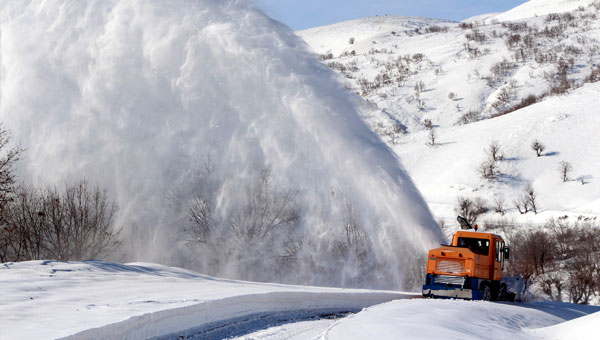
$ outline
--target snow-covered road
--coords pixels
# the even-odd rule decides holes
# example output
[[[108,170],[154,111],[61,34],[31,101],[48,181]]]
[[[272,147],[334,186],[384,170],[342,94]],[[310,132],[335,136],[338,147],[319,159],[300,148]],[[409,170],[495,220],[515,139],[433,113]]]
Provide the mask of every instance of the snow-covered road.
[[[176,339],[325,339],[412,339],[435,338],[458,339],[596,339],[600,313],[600,307],[545,302],[522,304],[445,300],[415,299],[418,294],[396,292],[282,285],[218,279],[181,269],[151,264],[119,264],[94,261],[81,262],[32,261],[0,264],[0,339]]]

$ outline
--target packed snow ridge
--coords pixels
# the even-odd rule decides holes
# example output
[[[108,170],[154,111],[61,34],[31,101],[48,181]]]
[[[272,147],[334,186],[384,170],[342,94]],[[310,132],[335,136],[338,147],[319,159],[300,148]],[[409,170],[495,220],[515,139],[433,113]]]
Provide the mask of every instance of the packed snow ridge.
[[[115,259],[140,260],[183,266],[214,275],[252,280],[368,287],[417,287],[420,281],[418,264],[427,250],[443,238],[425,202],[393,152],[370,130],[361,117],[363,103],[340,86],[335,74],[319,63],[295,33],[266,17],[247,1],[71,0],[0,2],[1,40],[1,96],[0,119],[27,152],[20,164],[20,180],[38,185],[53,185],[83,179],[107,188],[120,208],[117,224],[123,228],[124,252]]]

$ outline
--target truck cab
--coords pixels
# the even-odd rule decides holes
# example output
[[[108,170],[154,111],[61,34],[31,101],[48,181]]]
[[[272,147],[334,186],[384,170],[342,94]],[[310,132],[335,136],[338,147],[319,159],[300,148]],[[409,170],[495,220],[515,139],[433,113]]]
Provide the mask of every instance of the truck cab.
[[[451,245],[442,245],[442,247],[430,250],[428,254],[425,283],[423,287],[423,296],[432,297],[459,298],[477,300],[490,300],[505,299],[507,294],[507,287],[502,281],[502,274],[504,267],[504,262],[509,256],[509,252],[502,237],[496,234],[465,230],[460,230],[453,235]]]

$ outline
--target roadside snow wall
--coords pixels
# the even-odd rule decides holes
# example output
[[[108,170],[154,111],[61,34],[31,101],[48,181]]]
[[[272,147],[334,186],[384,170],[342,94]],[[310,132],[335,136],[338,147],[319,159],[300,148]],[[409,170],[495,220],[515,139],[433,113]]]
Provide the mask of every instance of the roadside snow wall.
[[[441,239],[441,234],[420,194],[392,152],[364,123],[359,113],[362,102],[342,88],[335,75],[313,57],[304,43],[288,28],[268,18],[247,1],[195,0],[33,0],[0,2],[0,52],[1,90],[0,119],[27,151],[19,169],[21,180],[39,185],[58,185],[83,178],[107,188],[120,207],[118,224],[123,227],[123,260],[142,260],[187,267],[213,275],[252,280],[379,288],[415,288],[421,283],[420,267],[426,251]]]

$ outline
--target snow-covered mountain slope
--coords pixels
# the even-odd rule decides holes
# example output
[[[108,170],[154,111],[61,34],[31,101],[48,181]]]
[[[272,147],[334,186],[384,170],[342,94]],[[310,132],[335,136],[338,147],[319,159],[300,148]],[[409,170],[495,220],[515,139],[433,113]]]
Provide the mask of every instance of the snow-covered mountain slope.
[[[385,43],[393,40],[393,36],[413,33],[416,30],[422,29],[434,25],[442,25],[452,23],[449,21],[417,17],[406,17],[385,15],[353,20],[338,23],[326,26],[312,28],[299,32],[299,35],[307,40],[312,48],[317,52],[322,54],[330,52],[337,56],[342,53],[349,50],[349,47],[358,51],[363,50],[368,50],[372,48],[377,48],[376,43]]]
[[[124,265],[97,261],[76,262],[32,261],[17,263],[5,263],[0,266],[0,293],[3,297],[0,306],[0,339],[144,339],[155,338],[217,339],[243,335],[259,329],[260,338],[283,339],[285,334],[295,339],[397,339],[399,335],[406,339],[438,338],[445,337],[466,339],[499,338],[537,339],[547,331],[537,328],[556,324],[563,334],[569,335],[567,324],[561,328],[561,322],[599,311],[600,307],[556,303],[510,304],[421,299],[413,300],[416,294],[394,292],[262,284],[213,278],[186,270],[146,263]],[[577,323],[580,336],[593,334],[598,313],[570,321]],[[302,318],[341,312],[360,312],[340,320],[306,320]],[[308,331],[308,324],[321,330],[317,333]],[[530,334],[525,328],[535,328]],[[299,318],[298,325],[290,323]],[[277,323],[287,323],[283,328]]]
[[[437,138],[440,145],[431,147],[423,143],[427,133],[423,131],[409,135],[394,150],[404,159],[404,163],[433,210],[441,216],[454,216],[457,196],[482,197],[492,206],[494,198],[504,198],[506,208],[513,209],[512,202],[528,183],[533,185],[538,195],[538,215],[528,214],[524,217],[531,222],[544,222],[547,218],[569,215],[600,216],[600,155],[596,150],[599,143],[596,137],[600,124],[597,107],[600,96],[600,83],[586,85],[567,95],[557,96],[504,116],[440,130]],[[491,182],[482,181],[477,168],[488,159],[485,150],[494,141],[499,141],[505,159],[498,162],[499,180]],[[559,163],[564,160],[572,164],[573,170],[568,181],[563,183],[558,170]],[[536,137],[546,145],[546,151],[538,158],[530,145]],[[581,177],[586,184],[581,185]]]
[[[31,261],[16,263],[5,263],[0,266],[0,292],[3,297],[0,306],[0,339],[147,339],[159,336],[192,335],[258,316],[285,313],[291,318],[301,316],[354,311],[358,311],[365,307],[395,299],[410,298],[415,295],[396,292],[276,285],[218,279],[182,269],[144,263],[127,265],[95,261],[82,262]]]
[[[488,20],[509,21],[520,20],[540,16],[544,16],[551,13],[559,13],[571,11],[578,9],[580,7],[586,7],[595,2],[592,0],[530,0],[508,11],[487,19]]]
[[[424,201],[392,151],[365,125],[356,108],[364,105],[337,83],[335,74],[320,64],[289,29],[271,20],[246,1],[132,0],[0,1],[1,47],[1,92],[0,120],[27,152],[19,165],[22,182],[53,186],[83,178],[106,188],[119,206],[117,226],[123,227],[125,259],[175,264],[224,277],[347,286],[391,287],[416,286],[419,278],[417,262],[442,236]]]
[[[364,18],[364,24],[387,20],[388,24],[379,23],[380,32],[367,31],[360,44],[350,44],[349,38],[358,33],[351,26],[360,26],[360,20],[297,32],[329,66],[340,74],[340,82],[372,104],[367,119],[372,128],[381,135],[403,160],[406,168],[438,219],[454,225],[458,196],[471,199],[482,198],[484,207],[491,211],[480,220],[495,220],[502,216],[493,212],[496,199],[504,202],[506,221],[528,223],[566,215],[572,218],[596,218],[600,213],[598,153],[593,150],[599,143],[596,132],[600,127],[596,113],[598,89],[600,55],[600,6],[597,2],[531,1],[509,13],[523,12],[522,8],[545,7],[555,14],[508,22],[472,20],[461,23],[446,23],[420,18],[421,27],[417,30],[405,23],[413,19],[393,17]],[[519,214],[513,202],[520,200],[528,183],[533,185],[538,194],[540,214]],[[505,159],[498,163],[491,181],[480,177],[480,167],[487,159],[489,146],[494,141],[498,141]],[[572,166],[567,182],[563,184],[558,167],[563,160]],[[537,157],[531,146],[536,138],[546,146],[542,157]],[[346,41],[346,46],[326,45],[327,41]]]

